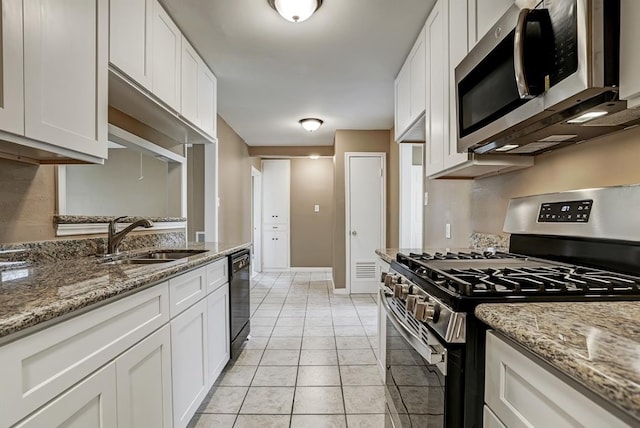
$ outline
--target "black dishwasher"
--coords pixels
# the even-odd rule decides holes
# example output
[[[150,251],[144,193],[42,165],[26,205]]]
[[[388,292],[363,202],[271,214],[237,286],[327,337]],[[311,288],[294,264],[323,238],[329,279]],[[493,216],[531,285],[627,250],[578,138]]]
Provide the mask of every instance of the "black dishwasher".
[[[230,278],[229,282],[230,296],[230,317],[231,359],[235,359],[239,353],[239,349],[247,338],[250,332],[250,254],[248,248],[237,252],[229,256],[229,268]]]

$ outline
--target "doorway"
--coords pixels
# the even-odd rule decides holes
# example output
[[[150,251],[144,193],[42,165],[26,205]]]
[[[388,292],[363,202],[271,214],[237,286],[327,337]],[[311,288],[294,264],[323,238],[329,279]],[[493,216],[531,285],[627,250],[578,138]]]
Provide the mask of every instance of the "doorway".
[[[423,144],[399,144],[399,203],[400,207],[399,216],[399,248],[420,250],[423,246],[423,209],[424,205],[423,186],[424,181],[423,168]]]
[[[386,247],[385,232],[386,166],[386,153],[345,153],[345,186],[346,196],[345,205],[346,220],[345,224],[346,234],[346,269],[347,289],[349,293],[377,293],[379,275],[375,252],[376,249]]]
[[[261,238],[262,234],[261,217],[262,219],[262,175],[259,170],[252,166],[251,169],[252,215],[252,250],[251,255],[252,277],[262,271],[262,258],[261,256],[262,242]]]

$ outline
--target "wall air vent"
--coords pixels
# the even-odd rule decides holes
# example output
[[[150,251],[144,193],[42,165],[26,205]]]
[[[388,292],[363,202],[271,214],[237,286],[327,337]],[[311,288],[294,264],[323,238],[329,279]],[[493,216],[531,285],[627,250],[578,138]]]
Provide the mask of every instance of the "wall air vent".
[[[367,261],[368,262],[355,262],[355,275],[356,279],[374,279],[377,277],[376,272],[376,266],[375,262],[371,262]]]

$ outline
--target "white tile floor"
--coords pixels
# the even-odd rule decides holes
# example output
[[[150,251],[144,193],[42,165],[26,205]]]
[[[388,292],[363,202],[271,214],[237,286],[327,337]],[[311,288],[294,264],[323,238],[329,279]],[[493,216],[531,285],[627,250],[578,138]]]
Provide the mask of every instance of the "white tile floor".
[[[251,299],[251,337],[234,363],[227,366],[189,426],[197,428],[230,427],[269,427],[339,428],[343,427],[376,428],[385,426],[385,407],[384,386],[378,371],[374,351],[377,347],[377,310],[374,295],[336,295],[332,293],[330,274],[322,272],[263,273],[252,280]]]

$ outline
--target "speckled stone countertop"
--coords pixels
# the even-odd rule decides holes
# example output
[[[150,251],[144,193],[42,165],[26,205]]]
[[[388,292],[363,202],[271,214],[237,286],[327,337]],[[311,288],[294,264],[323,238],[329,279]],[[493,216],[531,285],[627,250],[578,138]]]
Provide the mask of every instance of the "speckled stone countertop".
[[[480,304],[475,311],[476,316],[492,328],[515,341],[593,392],[607,400],[638,421],[640,427],[640,302],[582,302],[573,303]]]
[[[225,256],[241,249],[249,247],[249,243],[235,244],[213,243],[191,243],[185,246],[143,248],[126,253],[121,253],[118,258],[154,250],[168,249],[193,250],[194,255],[168,263],[146,265],[106,264],[103,259],[93,256],[33,265],[21,268],[2,271],[0,278],[0,343],[7,342],[34,330],[42,323],[49,324],[57,318],[70,315],[75,311],[97,304],[113,300],[117,297],[159,282],[172,276]],[[205,252],[196,253],[199,249]]]
[[[55,215],[53,218],[54,224],[84,224],[103,223],[107,223],[116,218],[116,216],[93,216],[71,215]],[[152,222],[185,222],[188,220],[183,217],[144,217]],[[122,220],[123,223],[129,223],[141,218],[142,217],[130,216],[132,217],[127,217]]]

